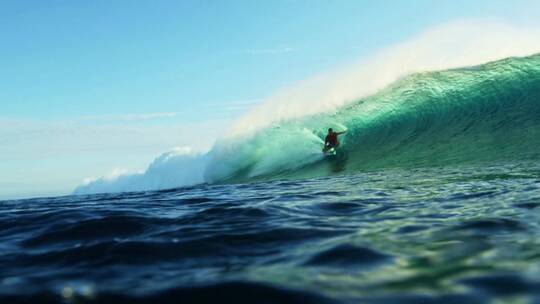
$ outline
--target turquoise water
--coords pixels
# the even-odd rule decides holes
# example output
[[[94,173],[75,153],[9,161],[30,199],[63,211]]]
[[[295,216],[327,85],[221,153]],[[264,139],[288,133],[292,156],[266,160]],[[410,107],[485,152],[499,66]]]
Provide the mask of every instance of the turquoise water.
[[[523,58],[511,58],[474,67],[416,74],[405,77],[371,97],[362,98],[332,112],[277,123],[247,138],[223,140],[209,153],[210,163],[205,170],[208,183],[190,187],[156,191],[70,196],[0,202],[0,303],[445,303],[540,303],[540,54]],[[321,141],[328,127],[348,130],[335,157],[323,158]],[[161,177],[159,169],[151,174]]]
[[[218,144],[212,152],[213,160],[208,167],[206,174],[209,181],[244,181],[256,178],[325,176],[331,174],[397,167],[424,167],[509,159],[518,160],[540,158],[540,53],[526,58],[510,58],[473,67],[433,72],[418,73],[403,78],[373,96],[360,99],[333,112],[284,122],[278,122],[246,139]],[[320,156],[321,142],[329,126],[339,130],[348,129],[348,133],[343,137],[339,162],[329,164]]]

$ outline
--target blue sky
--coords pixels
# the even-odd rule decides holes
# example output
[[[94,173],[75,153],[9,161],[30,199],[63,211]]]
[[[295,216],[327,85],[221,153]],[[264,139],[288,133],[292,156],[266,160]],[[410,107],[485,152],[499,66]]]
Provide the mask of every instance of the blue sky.
[[[247,109],[281,88],[332,68],[373,53],[430,27],[454,20],[470,18],[491,18],[518,25],[539,24],[540,1],[459,0],[455,1],[412,0],[406,1],[311,1],[289,0],[255,1],[57,1],[7,1],[0,1],[0,198],[67,194],[86,177],[97,177],[113,170],[143,170],[155,156],[176,146],[189,145],[201,150],[208,149],[224,127]]]

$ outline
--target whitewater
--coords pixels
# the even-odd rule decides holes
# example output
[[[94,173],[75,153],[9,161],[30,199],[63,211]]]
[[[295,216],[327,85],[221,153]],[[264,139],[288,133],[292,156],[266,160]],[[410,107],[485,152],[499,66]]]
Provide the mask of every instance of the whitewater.
[[[540,303],[540,39],[539,31],[485,22],[469,21],[444,25],[381,52],[361,62],[306,81],[279,92],[238,119],[209,151],[200,152],[184,146],[159,155],[144,171],[131,174],[114,174],[85,182],[70,196],[0,201],[0,303],[301,303],[334,304],[373,303]],[[347,131],[335,158],[324,158],[320,150],[327,127]]]
[[[343,68],[309,79],[277,93],[236,121],[208,152],[194,152],[188,147],[182,147],[166,153],[155,159],[145,172],[123,175],[114,174],[98,179],[89,179],[75,190],[75,194],[161,189],[205,183],[236,182],[273,178],[302,178],[346,173],[377,168],[427,166],[511,158],[536,159],[539,140],[538,104],[539,58],[535,53],[540,52],[539,31],[500,24],[494,21],[467,20],[442,25]],[[338,159],[331,162],[325,161],[320,151],[325,133],[328,127],[347,131]]]

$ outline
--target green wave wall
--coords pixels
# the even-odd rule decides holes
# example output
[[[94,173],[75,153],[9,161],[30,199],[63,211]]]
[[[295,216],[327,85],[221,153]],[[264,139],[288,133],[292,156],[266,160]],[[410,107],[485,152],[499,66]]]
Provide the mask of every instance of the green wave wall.
[[[360,99],[340,108],[336,111],[284,122],[278,122],[250,137],[219,142],[210,153],[211,160],[205,172],[206,181],[240,181],[281,177],[307,177],[391,167],[421,167],[457,164],[467,162],[485,162],[512,159],[540,159],[540,53],[529,57],[511,58],[472,67],[413,74],[399,80],[375,95]],[[342,140],[338,155],[334,158],[326,158],[321,155],[322,140],[328,127],[349,130]]]

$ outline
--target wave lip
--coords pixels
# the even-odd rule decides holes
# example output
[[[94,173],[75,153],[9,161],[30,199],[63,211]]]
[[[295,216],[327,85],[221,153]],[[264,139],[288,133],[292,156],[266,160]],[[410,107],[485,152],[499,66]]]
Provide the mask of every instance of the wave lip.
[[[374,168],[404,166],[431,166],[438,162],[446,164],[475,159],[491,160],[499,153],[505,158],[517,153],[517,157],[538,158],[536,150],[538,134],[537,119],[532,116],[539,111],[534,99],[538,96],[538,59],[533,56],[521,61],[513,56],[527,56],[540,52],[540,29],[517,27],[490,20],[476,20],[458,20],[429,29],[404,42],[389,47],[344,68],[312,78],[276,93],[233,124],[230,129],[212,148],[208,154],[176,151],[166,153],[156,159],[145,172],[111,176],[89,181],[78,187],[74,194],[152,190],[189,186],[201,183],[248,181],[253,179],[283,177],[309,177]],[[341,156],[334,162],[323,162],[320,152],[324,130],[329,127],[350,130]],[[502,139],[506,137],[512,140],[506,145]],[[484,63],[509,58],[492,64]],[[425,140],[430,136],[440,140]],[[499,117],[491,119],[490,114]]]
[[[540,157],[540,65],[540,53],[521,58],[509,58],[477,66],[439,71],[413,74],[401,79],[374,95],[359,99],[335,111],[273,124],[246,138],[223,141],[213,148],[205,174],[206,181],[245,181],[254,179],[325,176],[330,174],[391,167],[426,167],[471,162],[493,161],[507,159],[536,159]],[[349,130],[342,142],[338,157],[331,160],[323,158],[320,152],[325,131],[329,127]]]

